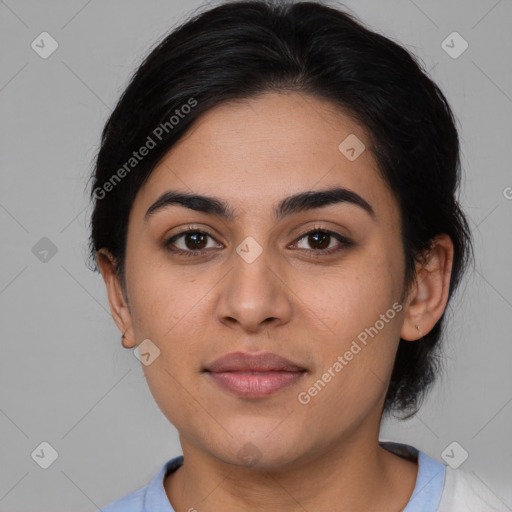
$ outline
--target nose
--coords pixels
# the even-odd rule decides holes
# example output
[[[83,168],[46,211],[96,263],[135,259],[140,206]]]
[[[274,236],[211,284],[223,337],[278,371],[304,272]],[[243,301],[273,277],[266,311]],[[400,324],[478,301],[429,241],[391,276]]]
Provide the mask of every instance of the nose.
[[[289,322],[293,311],[293,305],[291,299],[292,293],[284,275],[279,270],[277,265],[270,266],[265,249],[253,262],[247,261],[234,251],[233,258],[233,268],[222,282],[222,286],[216,309],[216,314],[219,321],[231,327],[237,326],[247,332],[255,333],[272,325],[278,326]]]

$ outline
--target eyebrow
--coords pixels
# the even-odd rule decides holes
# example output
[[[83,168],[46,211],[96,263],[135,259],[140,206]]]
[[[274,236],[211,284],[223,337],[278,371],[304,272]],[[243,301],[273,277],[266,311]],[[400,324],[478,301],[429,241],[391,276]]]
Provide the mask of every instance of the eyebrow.
[[[282,200],[274,209],[273,214],[276,222],[287,216],[313,209],[325,207],[333,204],[346,203],[358,206],[371,216],[376,217],[371,205],[357,193],[344,188],[337,187],[319,191],[307,191],[290,196]],[[178,205],[196,211],[219,216],[227,220],[233,220],[237,217],[237,213],[229,204],[218,198],[172,190],[168,190],[161,195],[148,209],[144,217],[145,222],[157,212],[162,210],[169,206]]]

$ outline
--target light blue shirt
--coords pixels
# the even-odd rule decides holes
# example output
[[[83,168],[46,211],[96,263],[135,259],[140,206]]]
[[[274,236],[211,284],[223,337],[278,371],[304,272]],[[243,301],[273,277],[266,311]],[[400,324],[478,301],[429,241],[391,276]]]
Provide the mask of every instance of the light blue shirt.
[[[379,442],[382,447],[398,455],[418,461],[418,472],[415,487],[410,500],[403,512],[437,512],[442,496],[445,478],[446,466],[413,447],[405,444],[386,442]],[[166,462],[158,473],[149,484],[101,509],[104,512],[175,512],[167,497],[163,484],[166,474],[173,472],[183,464],[183,456],[178,456]]]

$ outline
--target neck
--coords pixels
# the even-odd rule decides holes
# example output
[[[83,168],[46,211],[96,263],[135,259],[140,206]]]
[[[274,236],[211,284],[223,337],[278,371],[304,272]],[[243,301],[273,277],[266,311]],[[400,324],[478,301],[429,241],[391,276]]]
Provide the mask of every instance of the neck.
[[[182,440],[184,465],[166,478],[164,484],[167,495],[175,510],[205,512],[222,510],[228,512],[279,510],[285,512],[312,510],[333,510],[333,503],[336,510],[395,511],[405,508],[414,489],[417,472],[417,463],[405,460],[385,450],[378,445],[378,437],[369,444],[367,439],[363,438],[327,448],[322,454],[315,452],[315,457],[305,456],[284,467],[247,467],[225,463]]]

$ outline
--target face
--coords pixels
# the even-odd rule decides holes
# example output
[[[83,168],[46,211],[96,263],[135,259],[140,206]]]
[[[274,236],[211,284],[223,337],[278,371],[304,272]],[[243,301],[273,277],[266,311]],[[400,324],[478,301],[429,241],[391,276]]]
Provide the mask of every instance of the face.
[[[259,97],[223,105],[207,112],[157,166],[134,201],[129,220],[126,254],[126,285],[130,308],[124,324],[135,345],[148,338],[161,353],[143,369],[149,386],[158,406],[179,431],[183,448],[227,462],[271,468],[305,460],[377,435],[383,403],[403,322],[404,261],[398,203],[379,173],[365,129],[328,102],[296,93],[269,93]],[[167,191],[211,197],[219,203],[195,202],[196,209],[171,201],[147,211]],[[313,193],[339,189],[331,201],[314,201]],[[232,353],[248,355],[220,366],[213,362]],[[310,193],[309,200],[281,202],[294,195]],[[293,366],[283,366],[275,356],[286,358]],[[357,156],[361,146],[353,145],[357,139],[367,147]],[[267,354],[254,360],[249,356]]]

